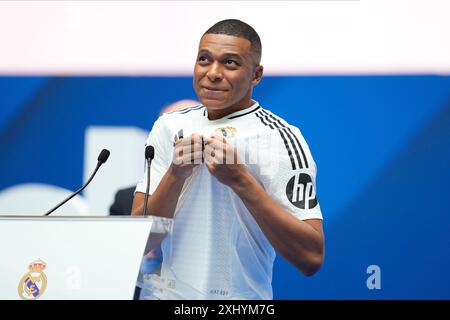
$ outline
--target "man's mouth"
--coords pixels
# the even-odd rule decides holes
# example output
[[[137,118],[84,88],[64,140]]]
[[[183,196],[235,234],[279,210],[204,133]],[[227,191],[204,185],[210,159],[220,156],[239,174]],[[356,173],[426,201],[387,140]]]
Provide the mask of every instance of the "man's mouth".
[[[220,88],[210,87],[206,87],[202,86],[201,89],[201,95],[203,98],[215,100],[221,100],[223,99],[225,94],[228,90],[227,90]]]
[[[203,91],[209,92],[207,91],[214,92],[223,92],[227,91],[226,89],[211,87],[204,86],[201,88],[205,90]]]

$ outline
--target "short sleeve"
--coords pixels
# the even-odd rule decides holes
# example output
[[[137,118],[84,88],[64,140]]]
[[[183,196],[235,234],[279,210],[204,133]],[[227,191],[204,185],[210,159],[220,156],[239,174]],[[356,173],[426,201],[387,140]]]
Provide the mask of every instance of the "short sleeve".
[[[266,190],[279,204],[301,220],[316,219],[323,219],[317,195],[316,180],[317,168],[308,146],[299,129],[293,126],[287,126],[282,129],[278,129],[277,136],[279,140],[279,151],[276,160],[277,164],[271,174],[271,178],[264,183]]]
[[[150,183],[149,194],[153,194],[170,165],[172,158],[173,145],[171,141],[168,129],[165,125],[165,115],[163,115],[158,118],[150,132],[146,142],[145,146],[150,145],[154,147],[155,153],[151,166]],[[147,185],[147,166],[146,164],[143,176],[136,186],[135,192],[140,192],[145,193]]]

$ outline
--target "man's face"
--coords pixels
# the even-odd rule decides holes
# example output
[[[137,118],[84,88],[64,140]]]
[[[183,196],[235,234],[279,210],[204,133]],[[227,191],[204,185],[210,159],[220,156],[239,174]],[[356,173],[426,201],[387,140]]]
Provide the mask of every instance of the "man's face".
[[[251,99],[252,87],[258,83],[262,76],[262,66],[256,66],[252,56],[250,40],[238,37],[220,34],[205,34],[200,41],[199,49],[194,71],[194,88],[202,104],[207,107],[209,112],[213,112],[224,115],[250,106],[252,103]]]

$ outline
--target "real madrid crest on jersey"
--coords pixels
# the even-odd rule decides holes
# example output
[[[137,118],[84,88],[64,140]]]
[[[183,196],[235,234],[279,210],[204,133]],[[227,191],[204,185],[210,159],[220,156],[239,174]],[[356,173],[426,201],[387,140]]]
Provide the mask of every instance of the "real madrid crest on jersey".
[[[47,280],[46,276],[43,271],[46,267],[46,263],[39,259],[29,264],[28,269],[29,267],[29,272],[23,276],[19,283],[18,290],[19,296],[24,300],[35,300],[39,298],[45,291],[47,284]]]
[[[225,127],[215,129],[215,132],[220,135],[226,138],[234,138],[236,131],[237,131],[236,128],[229,126]]]

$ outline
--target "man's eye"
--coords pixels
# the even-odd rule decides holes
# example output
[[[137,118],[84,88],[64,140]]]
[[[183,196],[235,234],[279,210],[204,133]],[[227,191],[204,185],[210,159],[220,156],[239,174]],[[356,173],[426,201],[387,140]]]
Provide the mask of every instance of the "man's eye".
[[[227,59],[226,62],[226,64],[228,64],[237,66],[238,64],[236,61],[231,59]]]
[[[198,59],[199,62],[202,62],[207,61],[207,58],[204,56],[200,56]]]

